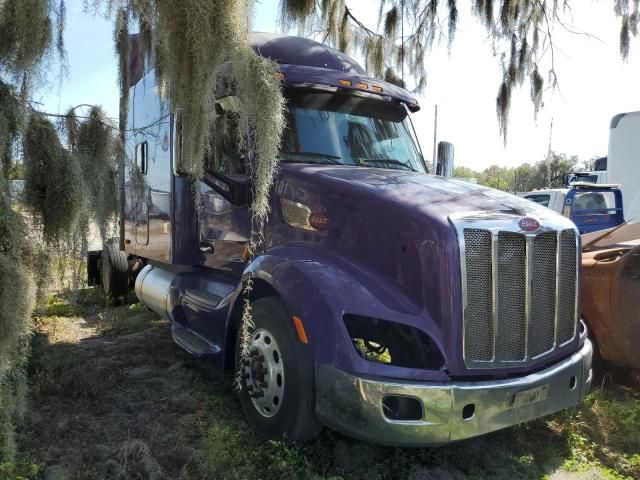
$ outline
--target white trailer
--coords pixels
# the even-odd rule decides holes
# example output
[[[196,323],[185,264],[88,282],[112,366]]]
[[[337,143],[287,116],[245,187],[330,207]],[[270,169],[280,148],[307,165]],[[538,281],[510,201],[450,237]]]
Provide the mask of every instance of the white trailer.
[[[627,220],[640,217],[640,112],[632,112],[615,115],[612,119],[610,126],[607,170],[609,183],[619,183],[623,194],[624,214]]]

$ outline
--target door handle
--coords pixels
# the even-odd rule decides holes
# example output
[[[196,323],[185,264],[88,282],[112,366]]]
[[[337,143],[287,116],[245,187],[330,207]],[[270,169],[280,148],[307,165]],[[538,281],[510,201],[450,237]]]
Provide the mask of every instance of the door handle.
[[[201,241],[199,247],[199,248],[201,252],[206,254],[210,254],[214,253],[214,248],[212,244],[208,242],[204,241]]]

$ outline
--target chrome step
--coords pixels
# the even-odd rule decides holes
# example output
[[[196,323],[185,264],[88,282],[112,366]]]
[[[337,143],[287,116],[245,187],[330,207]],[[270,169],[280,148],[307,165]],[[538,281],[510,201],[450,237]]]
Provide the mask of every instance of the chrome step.
[[[187,327],[177,322],[173,322],[171,327],[172,337],[175,343],[189,353],[195,356],[216,355],[221,352],[221,347],[210,342]]]

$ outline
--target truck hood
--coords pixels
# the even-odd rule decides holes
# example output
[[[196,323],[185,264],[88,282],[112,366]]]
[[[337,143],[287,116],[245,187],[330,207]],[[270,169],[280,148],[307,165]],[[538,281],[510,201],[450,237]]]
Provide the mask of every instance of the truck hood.
[[[329,183],[341,183],[346,182],[359,189],[364,189],[393,202],[398,202],[410,207],[423,211],[430,216],[447,217],[452,214],[478,212],[492,212],[511,213],[518,216],[529,215],[544,217],[555,216],[550,210],[535,203],[517,196],[468,182],[431,175],[402,170],[380,169],[343,166],[339,167],[313,166],[303,168],[301,173],[315,174]],[[283,165],[283,170],[291,167]]]

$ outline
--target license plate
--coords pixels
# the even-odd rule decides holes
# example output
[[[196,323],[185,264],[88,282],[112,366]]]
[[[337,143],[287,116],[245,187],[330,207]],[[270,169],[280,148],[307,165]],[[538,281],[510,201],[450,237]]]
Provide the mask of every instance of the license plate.
[[[548,398],[549,394],[549,385],[542,385],[542,386],[534,388],[519,392],[514,396],[513,408],[517,408],[532,404],[538,402],[542,401]]]

